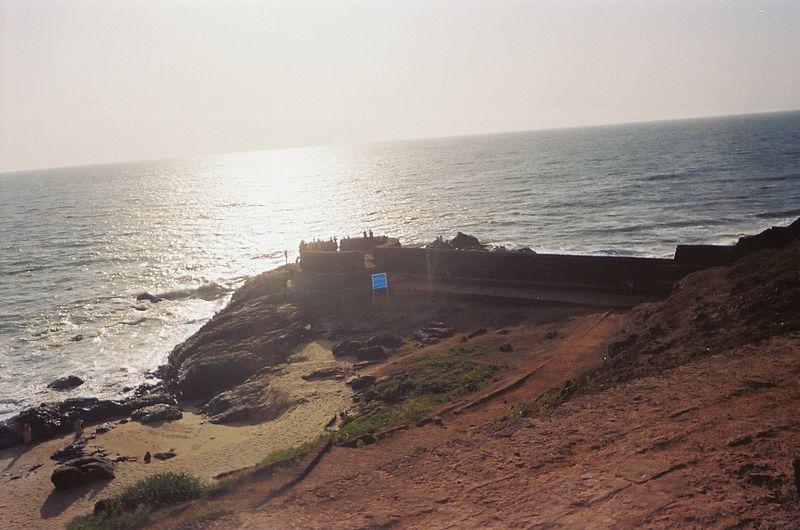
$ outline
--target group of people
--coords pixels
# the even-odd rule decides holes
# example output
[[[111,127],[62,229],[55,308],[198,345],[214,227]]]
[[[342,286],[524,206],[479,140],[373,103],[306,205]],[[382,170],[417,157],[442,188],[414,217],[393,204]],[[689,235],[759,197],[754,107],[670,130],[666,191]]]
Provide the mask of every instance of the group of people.
[[[327,240],[313,239],[310,243],[302,239],[299,245],[299,250],[301,253],[307,250],[328,251],[337,251],[339,248],[339,241],[338,237],[334,236]],[[374,237],[373,231],[371,229],[363,231],[363,239],[373,239]],[[342,239],[347,240],[352,239],[348,236],[346,236]],[[288,264],[288,254],[285,250],[286,259]]]
[[[301,241],[299,247],[301,253],[307,250],[332,251],[338,250],[338,238],[332,237],[326,241],[324,240],[314,239],[310,242]]]

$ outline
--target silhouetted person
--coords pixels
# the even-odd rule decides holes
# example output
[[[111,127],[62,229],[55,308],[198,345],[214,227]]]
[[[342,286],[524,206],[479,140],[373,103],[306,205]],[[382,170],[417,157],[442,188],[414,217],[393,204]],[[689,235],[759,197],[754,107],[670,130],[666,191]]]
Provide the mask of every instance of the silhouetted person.
[[[148,464],[151,462],[151,453],[148,451],[147,451],[144,456],[144,461],[147,465]]]
[[[29,423],[25,423],[24,427],[23,428],[23,437],[24,445],[26,445],[27,446],[31,444],[32,440],[32,429]]]
[[[76,414],[73,420],[73,426],[76,439],[83,436],[83,428],[84,422],[80,415]]]
[[[284,252],[285,260],[286,264],[288,264],[288,250],[285,250]]]
[[[368,232],[369,238],[372,239],[373,237],[373,231],[370,229]]]
[[[366,230],[364,231],[363,232],[363,238],[365,239],[367,238],[367,234]]]

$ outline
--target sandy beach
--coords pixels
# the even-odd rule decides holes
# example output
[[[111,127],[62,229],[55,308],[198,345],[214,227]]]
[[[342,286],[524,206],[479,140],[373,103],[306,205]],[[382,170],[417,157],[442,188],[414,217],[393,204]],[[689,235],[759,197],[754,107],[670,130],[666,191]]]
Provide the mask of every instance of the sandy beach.
[[[307,400],[273,421],[252,425],[219,425],[208,422],[195,413],[185,411],[182,419],[156,426],[146,425],[131,421],[123,424],[116,422],[109,432],[97,435],[86,448],[102,447],[111,459],[124,456],[137,457],[138,461],[116,463],[116,478],[61,492],[54,490],[49,476],[57,464],[49,456],[75,439],[71,435],[35,444],[29,448],[21,446],[5,450],[0,455],[0,528],[54,528],[62,526],[75,516],[91,512],[94,503],[103,498],[112,496],[143,477],[162,471],[186,471],[210,483],[216,475],[252,466],[258,463],[273,451],[306,443],[319,435],[333,416],[349,407],[351,392],[341,380],[305,381],[301,376],[322,368],[347,367],[346,363],[334,359],[329,349],[315,341],[302,347],[270,383],[291,389],[292,394]],[[143,455],[147,452],[154,453],[172,451],[175,457],[162,461],[154,458],[149,465],[143,462]],[[86,433],[91,433],[96,429],[90,426]]]

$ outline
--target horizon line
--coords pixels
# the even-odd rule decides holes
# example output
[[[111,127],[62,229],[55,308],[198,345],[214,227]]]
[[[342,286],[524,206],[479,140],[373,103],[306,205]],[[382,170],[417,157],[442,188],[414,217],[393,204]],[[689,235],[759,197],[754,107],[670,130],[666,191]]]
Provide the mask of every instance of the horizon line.
[[[574,125],[528,129],[517,129],[471,133],[415,137],[401,137],[337,144],[316,144],[279,146],[262,149],[224,151],[186,155],[180,155],[151,158],[96,162],[75,165],[51,166],[5,170],[0,170],[0,176],[6,176],[11,174],[94,167],[110,165],[118,165],[188,159],[198,159],[206,157],[285,150],[317,148],[348,147],[394,143],[464,138],[510,134],[585,129],[619,126],[652,124],[711,119],[717,119],[800,112],[800,108],[749,112],[735,114],[727,114],[705,115],[680,118],[670,118],[650,120],[639,120],[593,124]]]

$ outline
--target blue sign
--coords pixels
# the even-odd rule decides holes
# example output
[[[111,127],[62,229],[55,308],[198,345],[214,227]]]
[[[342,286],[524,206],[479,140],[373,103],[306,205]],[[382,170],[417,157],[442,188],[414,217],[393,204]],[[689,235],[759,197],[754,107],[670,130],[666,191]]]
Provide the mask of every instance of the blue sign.
[[[381,273],[377,274],[371,274],[372,288],[374,290],[388,289],[388,278],[386,273]]]

